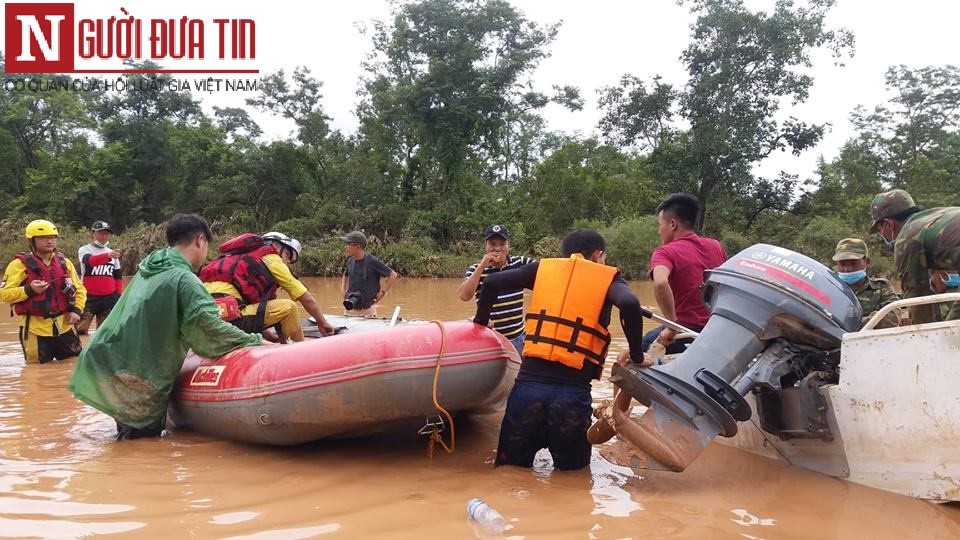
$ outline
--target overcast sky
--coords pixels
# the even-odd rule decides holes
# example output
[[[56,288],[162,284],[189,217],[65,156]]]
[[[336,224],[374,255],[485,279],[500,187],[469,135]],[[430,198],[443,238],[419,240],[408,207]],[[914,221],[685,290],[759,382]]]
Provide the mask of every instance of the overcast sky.
[[[600,112],[596,109],[597,88],[615,84],[624,72],[646,79],[658,73],[667,81],[681,86],[687,77],[678,57],[688,42],[691,14],[674,0],[512,0],[513,4],[531,20],[542,23],[563,21],[558,36],[550,48],[551,55],[534,74],[534,85],[545,90],[557,83],[579,86],[587,104],[582,112],[571,112],[551,106],[543,112],[552,129],[587,136],[595,134]],[[818,154],[830,160],[852,133],[848,115],[858,103],[871,107],[888,99],[882,79],[888,66],[899,64],[918,67],[959,62],[955,28],[960,20],[960,2],[953,0],[838,0],[827,22],[853,30],[856,41],[855,56],[838,68],[827,54],[816,56],[813,72],[815,84],[808,102],[785,111],[809,122],[831,122],[832,129],[817,148],[798,157],[784,153],[770,158],[757,171],[771,177],[781,169],[807,177],[812,174]],[[387,0],[346,0],[310,2],[280,0],[268,1],[203,2],[178,0],[147,3],[130,0],[121,4],[137,17],[250,17],[257,22],[257,66],[263,73],[305,64],[323,84],[323,105],[335,128],[352,133],[358,124],[354,115],[361,64],[370,50],[370,39],[359,32],[357,25],[390,15]],[[287,137],[293,132],[293,124],[251,111],[269,139]],[[195,94],[209,110],[213,106],[242,106],[246,94]],[[746,0],[750,8],[771,10],[773,0]],[[120,12],[88,0],[81,3],[86,10],[95,5],[109,16]]]

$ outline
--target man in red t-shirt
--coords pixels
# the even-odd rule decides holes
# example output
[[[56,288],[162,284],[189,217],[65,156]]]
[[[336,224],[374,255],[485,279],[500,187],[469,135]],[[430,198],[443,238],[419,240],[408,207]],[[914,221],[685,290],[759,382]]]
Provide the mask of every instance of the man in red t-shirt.
[[[709,318],[709,312],[702,299],[700,288],[704,280],[704,272],[722,264],[727,257],[722,245],[715,239],[701,237],[694,232],[696,220],[700,210],[700,203],[692,194],[676,193],[666,198],[657,208],[658,220],[658,230],[661,240],[661,246],[655,249],[651,257],[650,274],[654,284],[655,298],[662,316],[695,331],[701,331]],[[644,353],[655,340],[667,347],[667,354],[682,353],[690,340],[673,341],[677,331],[661,326],[645,334],[642,343]]]

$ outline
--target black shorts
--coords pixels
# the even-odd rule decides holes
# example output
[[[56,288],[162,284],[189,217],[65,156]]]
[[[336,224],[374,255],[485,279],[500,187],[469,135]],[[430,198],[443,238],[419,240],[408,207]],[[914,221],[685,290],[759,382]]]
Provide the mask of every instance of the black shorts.
[[[95,315],[101,315],[106,316],[115,306],[120,296],[117,292],[112,294],[103,296],[88,296],[87,299],[84,310],[85,313],[91,313]]]
[[[24,354],[27,363],[47,363],[55,359],[62,360],[79,355],[82,349],[79,337],[74,328],[57,336],[40,336],[27,332],[21,326],[19,334],[20,341]]]
[[[592,447],[585,435],[592,422],[592,401],[589,388],[530,381],[517,381],[509,395],[506,411],[502,422],[495,464],[532,467],[535,455],[541,448],[547,448],[553,457],[554,467],[560,470],[578,470],[589,465]]]

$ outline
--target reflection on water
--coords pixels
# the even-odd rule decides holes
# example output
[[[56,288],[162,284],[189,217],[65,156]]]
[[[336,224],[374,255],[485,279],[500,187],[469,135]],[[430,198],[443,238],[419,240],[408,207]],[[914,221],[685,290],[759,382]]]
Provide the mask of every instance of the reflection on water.
[[[73,400],[65,390],[72,363],[25,367],[16,338],[16,324],[3,314],[0,329],[0,537],[78,538],[84,536],[265,539],[318,538],[471,538],[477,534],[466,519],[464,504],[470,497],[481,497],[511,521],[510,536],[524,538],[960,538],[960,510],[952,506],[938,506],[811,473],[722,446],[713,445],[683,474],[648,472],[643,476],[603,461],[596,452],[589,471],[553,473],[548,454],[540,454],[533,470],[491,466],[500,417],[496,416],[457,419],[457,453],[425,458],[425,442],[414,434],[346,441],[320,442],[292,448],[259,447],[217,440],[189,432],[177,432],[164,439],[113,442],[113,420]],[[457,280],[405,280],[389,294],[387,312],[400,303],[405,318],[458,319],[472,316],[472,304],[456,300]],[[316,279],[307,284],[331,313],[339,306],[339,279]],[[604,382],[595,385],[595,399],[611,396],[611,387]],[[644,284],[634,284],[646,306],[654,303]],[[615,322],[615,352],[624,344]]]

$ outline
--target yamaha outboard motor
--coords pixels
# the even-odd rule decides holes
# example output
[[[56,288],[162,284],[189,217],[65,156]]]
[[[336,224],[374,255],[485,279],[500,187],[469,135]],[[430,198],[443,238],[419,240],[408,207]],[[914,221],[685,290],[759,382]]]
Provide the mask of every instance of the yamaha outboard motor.
[[[780,391],[783,385],[806,382],[804,377],[835,377],[842,334],[859,329],[862,308],[852,291],[828,268],[806,256],[771,245],[757,244],[740,252],[718,268],[709,272],[702,294],[712,314],[703,331],[679,358],[665,365],[648,368],[614,365],[612,381],[649,408],[637,422],[615,422],[618,432],[641,451],[631,466],[679,471],[688,467],[716,435],[731,437],[737,433],[737,422],[749,420],[753,411],[743,397],[750,390]],[[830,437],[822,432],[812,436]]]

